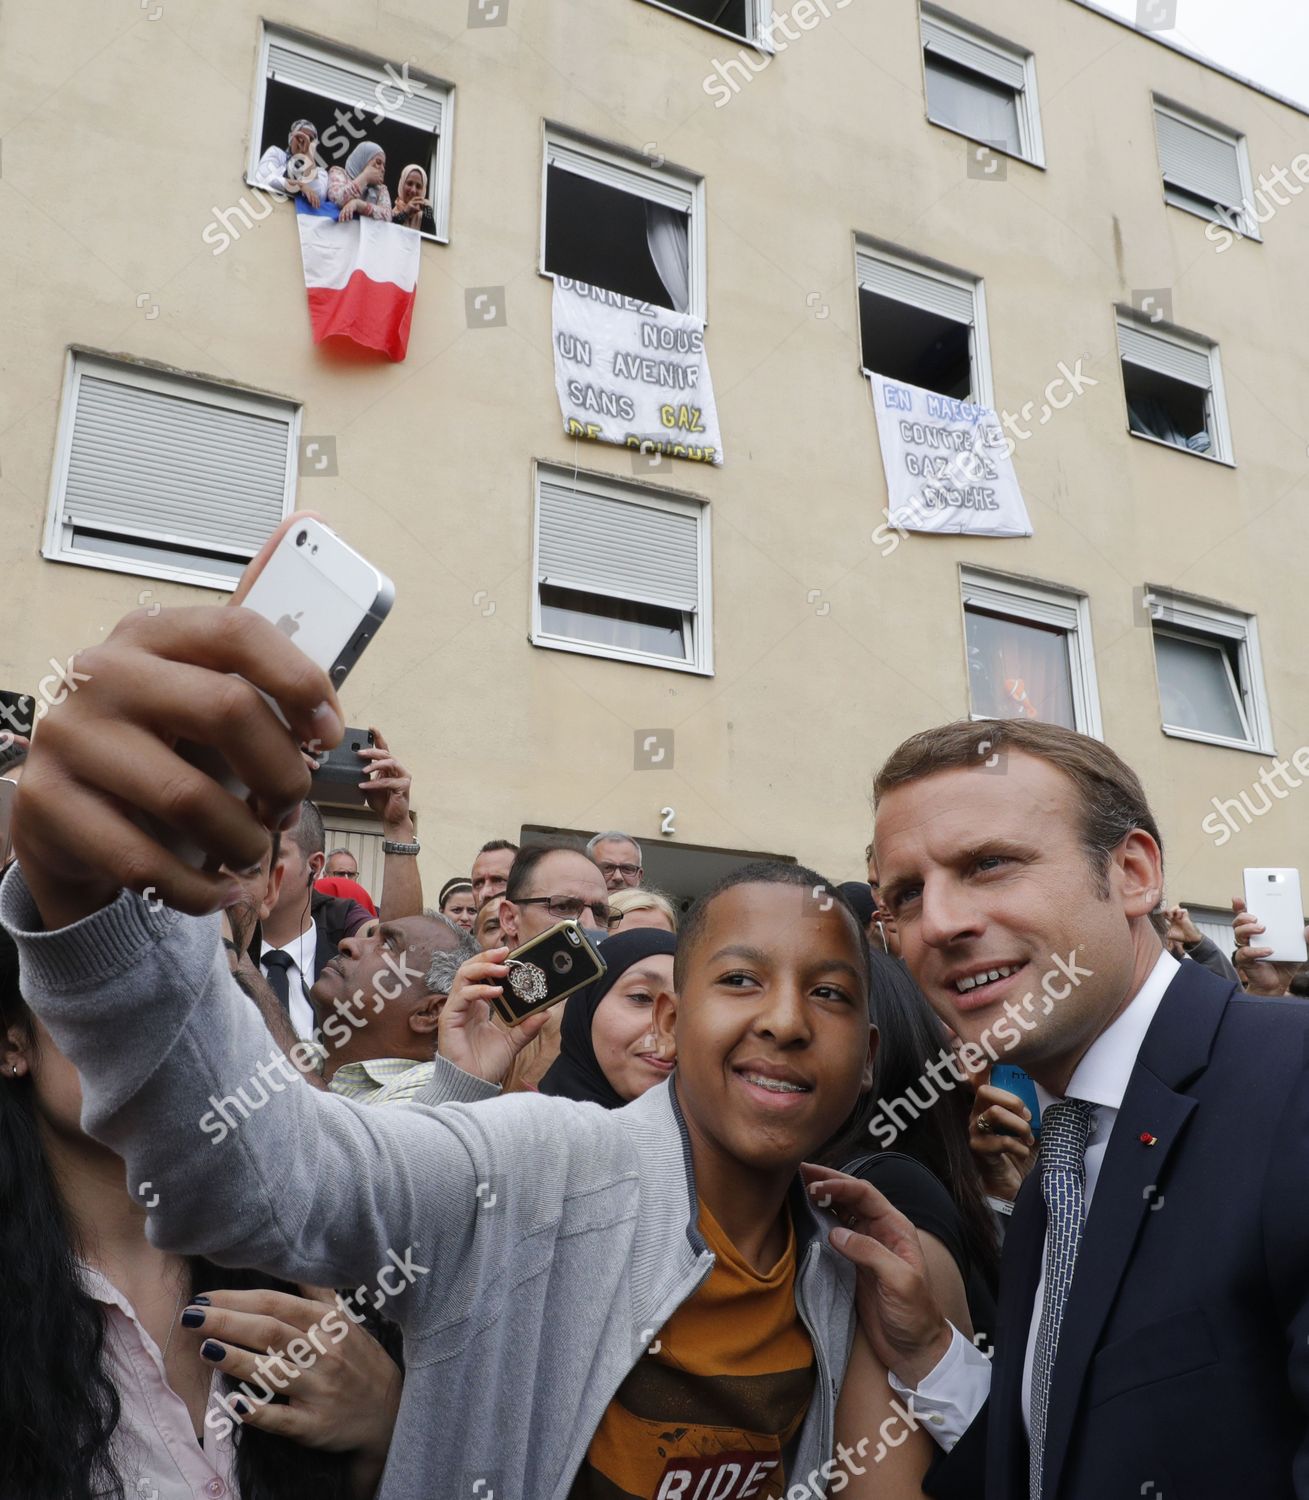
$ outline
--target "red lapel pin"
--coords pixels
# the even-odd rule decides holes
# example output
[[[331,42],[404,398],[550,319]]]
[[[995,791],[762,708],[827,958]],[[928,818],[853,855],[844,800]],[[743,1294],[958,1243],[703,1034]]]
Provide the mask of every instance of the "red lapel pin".
[[[1148,1131],[1142,1131],[1139,1137],[1140,1142],[1146,1146],[1154,1146],[1157,1142],[1157,1137]]]

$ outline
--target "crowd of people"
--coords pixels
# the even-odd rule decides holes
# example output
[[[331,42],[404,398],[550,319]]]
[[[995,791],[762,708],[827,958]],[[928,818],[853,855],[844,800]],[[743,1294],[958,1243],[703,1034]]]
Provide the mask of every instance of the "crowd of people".
[[[416,230],[423,229],[425,215],[430,222],[432,203],[428,193],[428,172],[421,164],[409,164],[399,172],[394,199],[386,181],[387,163],[384,149],[375,142],[360,139],[342,164],[324,165],[317,127],[309,119],[299,119],[292,125],[285,148],[277,144],[270,145],[259,160],[254,177],[256,184],[289,197],[299,196],[310,211],[347,222],[359,216]]]
[[[381,888],[366,890],[354,851],[329,845],[302,744],[330,745],[344,724],[331,685],[273,626],[226,609],[138,612],[78,659],[86,678],[28,742],[8,735],[0,775],[17,782],[0,908],[0,1252],[7,1358],[0,1362],[0,1495],[7,1500],[261,1500],[382,1495],[383,1500],[807,1500],[821,1495],[1099,1500],[1111,1494],[1309,1496],[1309,1222],[1293,1184],[1309,1142],[1309,1021],[1302,965],[1270,962],[1259,919],[1236,900],[1231,958],[1165,900],[1162,838],[1138,778],[1106,744],[1030,720],[942,725],[902,743],[878,773],[866,879],[837,884],[799,863],[745,862],[688,906],[647,885],[639,841],[615,829],[589,839],[490,837],[425,905],[408,772],[379,732],[360,754],[361,794],[383,828]],[[600,976],[512,1028],[494,1014],[519,947],[573,922],[603,961]],[[231,756],[251,794],[241,803],[175,750],[180,734]],[[979,775],[977,743],[1007,748],[1007,776]],[[183,863],[161,829],[204,849],[204,867]]]

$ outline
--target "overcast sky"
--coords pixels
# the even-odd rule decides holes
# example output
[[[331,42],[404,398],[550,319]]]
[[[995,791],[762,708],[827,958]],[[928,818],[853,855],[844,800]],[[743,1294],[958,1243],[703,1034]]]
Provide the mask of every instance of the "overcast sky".
[[[1161,35],[1309,108],[1309,4],[1304,0],[1151,0],[1167,15],[1166,5],[1176,5],[1176,25]],[[1095,0],[1102,8],[1136,21],[1139,0]]]

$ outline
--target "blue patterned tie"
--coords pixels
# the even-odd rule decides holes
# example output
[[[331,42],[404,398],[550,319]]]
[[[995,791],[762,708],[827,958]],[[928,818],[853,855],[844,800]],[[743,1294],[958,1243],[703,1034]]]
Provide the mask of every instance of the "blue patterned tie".
[[[1047,1209],[1044,1294],[1034,1355],[1030,1401],[1030,1500],[1042,1500],[1042,1475],[1051,1380],[1065,1306],[1073,1276],[1084,1224],[1085,1152],[1095,1116],[1095,1106],[1083,1100],[1068,1097],[1043,1112],[1040,1148],[1041,1185]]]

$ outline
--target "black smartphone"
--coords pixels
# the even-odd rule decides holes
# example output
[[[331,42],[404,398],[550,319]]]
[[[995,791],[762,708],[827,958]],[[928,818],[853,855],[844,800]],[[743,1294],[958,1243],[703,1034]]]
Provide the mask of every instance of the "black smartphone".
[[[30,695],[0,689],[0,734],[6,732],[30,739],[33,732],[35,716],[35,699]]]
[[[312,775],[310,800],[331,805],[366,805],[360,783],[367,778],[371,762],[360,758],[358,750],[374,747],[375,741],[371,730],[346,726],[342,741],[335,749],[319,757],[319,770]]]
[[[513,1026],[558,1003],[605,972],[607,965],[576,921],[563,921],[509,954],[505,961],[510,972],[502,982],[502,995],[490,1003],[506,1025]]]

